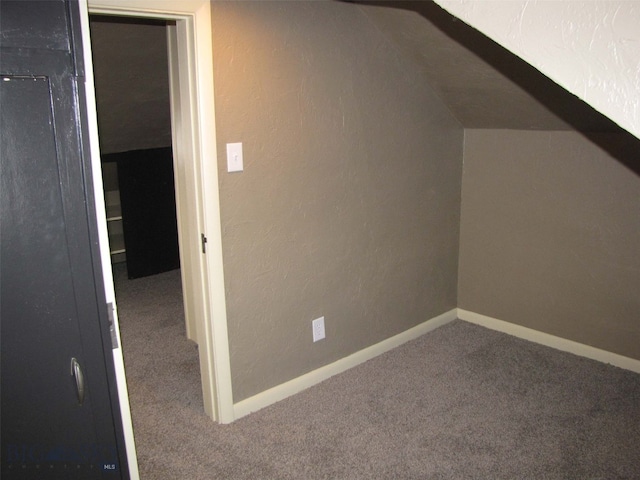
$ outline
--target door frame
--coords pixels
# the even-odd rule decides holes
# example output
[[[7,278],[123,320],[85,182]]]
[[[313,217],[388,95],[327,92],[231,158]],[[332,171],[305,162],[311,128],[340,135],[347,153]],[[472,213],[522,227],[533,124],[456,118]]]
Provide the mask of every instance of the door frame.
[[[175,25],[168,28],[168,44],[172,126],[175,154],[176,178],[176,204],[181,255],[183,266],[183,288],[185,292],[188,335],[198,343],[204,405],[206,413],[217,422],[228,423],[234,420],[224,284],[215,127],[213,75],[211,8],[210,0],[79,0],[83,6],[83,42],[86,53],[88,102],[93,172],[100,172],[100,159],[88,20],[89,13],[166,19],[174,21]],[[101,176],[96,173],[93,177],[100,236],[100,248],[104,270],[107,301],[115,303]],[[126,395],[126,381],[121,351],[114,350],[119,389],[125,397],[120,401],[128,407]],[[206,254],[201,253],[201,233],[207,237]]]

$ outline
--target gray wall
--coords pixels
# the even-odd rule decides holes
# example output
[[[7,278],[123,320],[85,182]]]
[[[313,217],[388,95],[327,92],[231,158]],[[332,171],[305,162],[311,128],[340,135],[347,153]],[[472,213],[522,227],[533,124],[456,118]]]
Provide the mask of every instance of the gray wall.
[[[465,130],[465,138],[459,274],[459,307],[640,360],[640,164],[638,157],[640,142],[626,134],[597,137],[598,143],[609,148],[604,150],[577,132],[539,132],[504,130]]]
[[[224,159],[226,142],[244,142],[244,173],[227,174],[224,161],[219,164],[224,266],[234,398],[236,402],[346,356],[456,307],[462,147],[464,130],[432,92],[416,66],[401,56],[357,6],[337,2],[213,2],[214,64],[218,155]],[[312,344],[311,320],[321,315],[326,317],[327,339]]]
[[[91,16],[91,32],[99,133],[101,153],[105,154],[133,150],[172,146],[166,27],[160,23],[142,20],[116,19],[109,17]]]

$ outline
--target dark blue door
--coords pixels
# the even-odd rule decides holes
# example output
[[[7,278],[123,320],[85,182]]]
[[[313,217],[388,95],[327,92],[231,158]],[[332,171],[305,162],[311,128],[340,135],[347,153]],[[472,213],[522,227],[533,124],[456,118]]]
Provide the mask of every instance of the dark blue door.
[[[0,213],[0,294],[2,479],[60,479],[129,478],[115,380],[97,244],[97,233],[90,190],[86,188],[90,175],[83,128],[82,79],[83,67],[77,44],[79,37],[77,4],[65,1],[0,1]]]

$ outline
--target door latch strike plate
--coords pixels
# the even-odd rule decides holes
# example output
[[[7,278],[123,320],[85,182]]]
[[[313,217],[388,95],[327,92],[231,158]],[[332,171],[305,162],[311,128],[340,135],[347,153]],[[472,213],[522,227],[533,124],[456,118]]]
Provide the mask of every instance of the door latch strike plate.
[[[114,315],[115,307],[112,302],[107,302],[107,306],[109,325],[110,335],[111,337],[112,349],[116,349],[119,348],[117,333],[115,329],[115,319]]]

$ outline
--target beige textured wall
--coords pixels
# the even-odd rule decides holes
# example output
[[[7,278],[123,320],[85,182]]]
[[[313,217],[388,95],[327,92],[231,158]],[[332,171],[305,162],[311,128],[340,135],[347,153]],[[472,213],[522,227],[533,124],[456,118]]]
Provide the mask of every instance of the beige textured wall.
[[[628,134],[600,136],[598,142],[605,150],[576,132],[531,132],[507,130],[466,130],[462,198],[459,291],[459,307],[640,360],[640,156],[640,141]]]
[[[224,159],[226,142],[244,142],[244,173],[226,174],[224,161],[219,164],[224,265],[234,397],[236,402],[364,348],[456,307],[457,269],[463,130],[425,83],[417,68],[398,53],[355,5],[332,2],[213,2],[215,99],[219,158]],[[327,339],[312,343],[311,319],[325,315]]]

